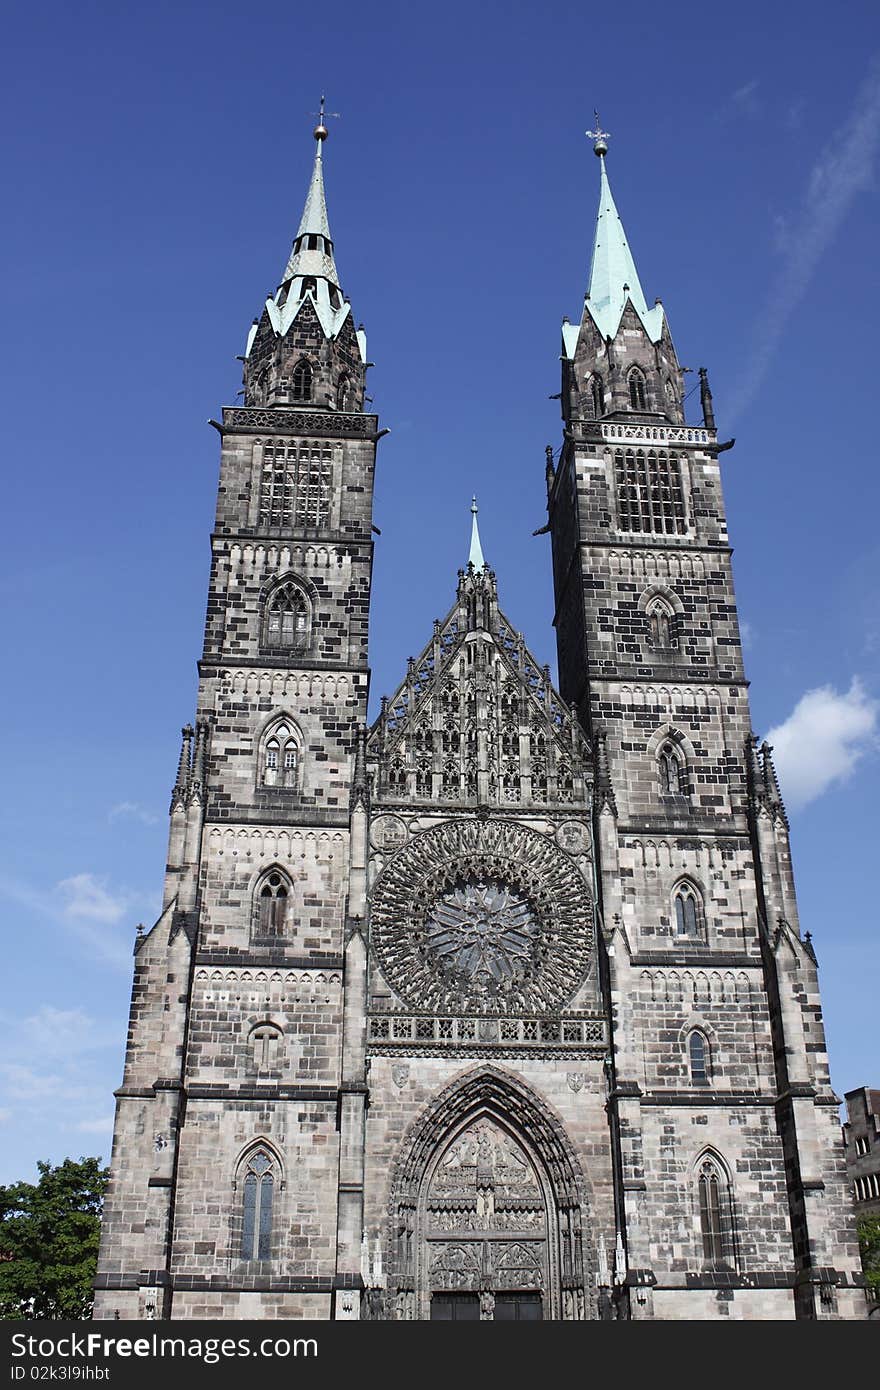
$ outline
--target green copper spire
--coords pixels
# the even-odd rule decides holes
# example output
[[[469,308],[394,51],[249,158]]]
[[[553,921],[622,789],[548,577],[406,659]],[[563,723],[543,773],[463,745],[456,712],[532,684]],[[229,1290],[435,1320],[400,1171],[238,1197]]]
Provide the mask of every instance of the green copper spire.
[[[338,275],[334,260],[323,178],[322,148],[328,134],[324,121],[324,99],[322,95],[318,123],[313,133],[316,143],[316,148],[312,175],[298,230],[281,283],[288,282],[296,276],[310,275],[324,278],[338,286]]]
[[[481,571],[487,567],[482,550],[477,521],[478,508],[475,495],[471,504],[472,521],[471,540],[468,564],[473,566],[475,571]]]
[[[285,337],[305,303],[312,305],[326,337],[333,340],[352,311],[341,290],[330,231],[324,187],[322,150],[329,133],[325,124],[324,98],[322,94],[318,122],[313,131],[316,147],[312,174],[300,222],[280,285],[274,296],[267,300],[266,309],[272,329],[280,337]],[[360,327],[356,332],[362,360],[366,362],[366,336]],[[249,334],[245,356],[249,355],[256,337],[258,325],[256,321]]]
[[[649,309],[640,282],[635,264],[608,180],[605,161],[608,135],[600,130],[597,113],[595,130],[586,133],[594,142],[594,151],[600,161],[600,196],[590,272],[586,306],[603,336],[612,338],[616,335],[627,300],[631,302],[652,342],[657,342],[661,336],[663,321],[663,308],[658,304]]]

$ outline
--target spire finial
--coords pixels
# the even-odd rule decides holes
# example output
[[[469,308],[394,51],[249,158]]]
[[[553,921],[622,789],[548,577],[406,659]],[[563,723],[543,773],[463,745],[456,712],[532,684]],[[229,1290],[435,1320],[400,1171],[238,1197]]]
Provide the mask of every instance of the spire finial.
[[[322,92],[320,99],[320,107],[317,113],[310,113],[317,118],[317,124],[314,129],[313,136],[320,146],[321,142],[327,139],[329,133],[325,123],[325,116],[339,119],[340,113],[336,112],[325,112],[325,96]]]
[[[471,542],[468,563],[473,566],[475,571],[481,571],[486,568],[486,565],[481,545],[477,521],[478,509],[476,498],[474,495],[471,506],[472,520]]]
[[[603,157],[607,152],[608,147],[607,142],[610,137],[609,133],[602,131],[598,110],[594,109],[595,129],[586,131],[587,137],[592,139],[594,143],[594,152],[597,157]]]

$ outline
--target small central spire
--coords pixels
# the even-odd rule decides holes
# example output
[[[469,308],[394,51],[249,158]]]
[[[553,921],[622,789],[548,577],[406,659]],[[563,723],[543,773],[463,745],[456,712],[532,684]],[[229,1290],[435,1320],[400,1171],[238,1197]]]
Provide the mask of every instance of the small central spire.
[[[483,553],[480,539],[477,519],[478,509],[476,498],[474,495],[471,506],[472,522],[470,549],[468,563],[473,566],[475,571],[480,571],[486,568],[486,564]]]

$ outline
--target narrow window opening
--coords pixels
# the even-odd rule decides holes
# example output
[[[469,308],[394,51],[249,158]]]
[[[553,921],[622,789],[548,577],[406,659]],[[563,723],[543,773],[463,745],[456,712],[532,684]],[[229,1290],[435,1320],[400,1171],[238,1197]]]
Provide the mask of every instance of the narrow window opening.
[[[659,754],[659,764],[661,780],[661,790],[664,795],[677,795],[684,792],[683,763],[679,753],[672,743],[667,742],[662,747]]]
[[[700,915],[698,909],[698,903],[696,894],[690,885],[685,884],[680,887],[676,893],[674,901],[677,935],[697,939],[700,935]]]
[[[247,1161],[243,1187],[241,1256],[242,1260],[266,1259],[270,1258],[275,1179],[272,1160],[264,1150],[257,1150]]]
[[[708,1069],[708,1052],[705,1036],[698,1030],[694,1030],[690,1035],[688,1046],[691,1082],[695,1085],[707,1085],[709,1080]]]
[[[640,370],[636,368],[631,371],[628,379],[630,399],[630,404],[633,409],[644,410],[647,404],[646,397],[645,379]]]
[[[257,917],[260,936],[278,936],[283,934],[286,922],[289,900],[289,887],[284,877],[280,873],[272,871],[259,891]]]
[[[313,374],[311,365],[307,360],[302,360],[297,363],[293,373],[292,382],[292,396],[294,401],[307,402],[312,400]],[[309,286],[308,281],[304,281],[303,286],[304,292]]]
[[[728,1180],[718,1163],[708,1154],[700,1164],[697,1179],[700,1231],[703,1259],[708,1266],[716,1268],[735,1263],[736,1237],[732,1204]]]

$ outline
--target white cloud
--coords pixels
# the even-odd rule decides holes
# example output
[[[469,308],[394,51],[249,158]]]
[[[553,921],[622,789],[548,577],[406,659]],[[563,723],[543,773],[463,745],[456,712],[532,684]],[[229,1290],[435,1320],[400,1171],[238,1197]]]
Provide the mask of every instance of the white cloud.
[[[875,155],[880,141],[880,55],[875,55],[844,126],[826,136],[823,155],[813,166],[800,209],[789,218],[778,219],[775,235],[778,243],[784,243],[785,262],[771,291],[756,333],[746,373],[734,391],[729,414],[731,421],[748,407],[765,378],[787,322],[808,289],[822,257],[836,235],[857,194],[871,185]],[[746,100],[751,83],[733,97]]]
[[[757,97],[758,79],[752,79],[738,88],[732,95],[732,101],[735,106],[751,115],[756,114],[760,108],[760,103]]]
[[[791,809],[799,809],[817,798],[832,785],[848,778],[859,760],[876,745],[876,732],[880,703],[868,695],[858,678],[854,677],[848,691],[841,694],[828,685],[805,692],[786,721],[768,731],[767,740],[774,748],[774,756],[784,798]]]
[[[153,825],[158,823],[159,817],[137,802],[127,801],[122,801],[111,808],[108,816],[111,821],[122,818],[135,819],[146,825]]]
[[[75,935],[81,944],[87,947],[94,958],[130,973],[135,920],[139,917],[152,920],[156,906],[151,897],[109,887],[106,880],[92,873],[84,872],[63,879],[52,889],[38,889],[22,881],[0,875],[0,895],[32,913]]]
[[[10,1098],[21,1100],[33,1100],[55,1096],[60,1096],[67,1100],[71,1099],[71,1091],[67,1084],[67,1079],[58,1072],[42,1073],[30,1066],[5,1063],[0,1066],[0,1077]]]
[[[81,1053],[107,1044],[109,1040],[99,1035],[94,1019],[79,1008],[68,1010],[58,1009],[50,1005],[43,1005],[35,1013],[24,1019],[21,1025],[21,1038],[28,1055],[34,1055],[35,1051],[45,1057],[61,1057],[70,1058]]]
[[[113,924],[119,921],[126,912],[127,902],[123,896],[110,894],[104,882],[91,873],[81,873],[58,882],[57,889],[65,900],[63,911],[68,918],[83,919],[87,921]]]
[[[4,1011],[0,1020],[0,1123],[14,1119],[20,1134],[31,1136],[50,1136],[51,1144],[61,1143],[60,1135],[91,1135],[102,1140],[112,1132],[112,1102],[109,1097],[118,1078],[122,1040],[117,1019],[95,1017],[80,1007],[64,1008],[45,1003],[23,1018]],[[11,1146],[7,1129],[2,1148],[8,1151]],[[11,1156],[5,1153],[7,1168]]]
[[[754,645],[756,633],[753,625],[746,619],[740,618],[739,624],[741,641],[743,648],[749,648]]]

